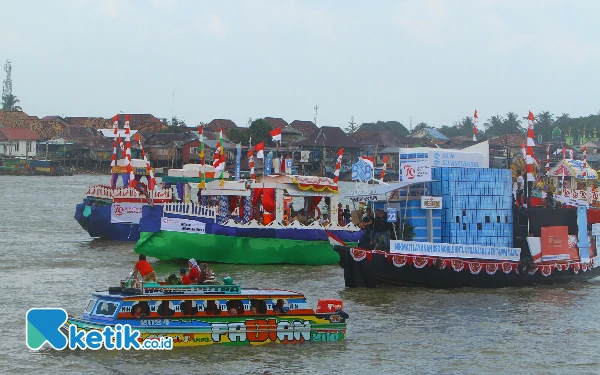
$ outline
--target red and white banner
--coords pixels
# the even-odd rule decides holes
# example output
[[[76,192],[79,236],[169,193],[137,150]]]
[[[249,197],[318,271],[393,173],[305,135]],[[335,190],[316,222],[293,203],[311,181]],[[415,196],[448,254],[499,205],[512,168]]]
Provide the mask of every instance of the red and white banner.
[[[142,210],[143,204],[139,203],[113,203],[111,206],[111,223],[130,223],[139,224],[140,220],[142,216]]]
[[[170,231],[189,233],[200,234],[206,234],[205,229],[205,223],[192,220],[183,219],[175,218],[162,217],[161,224],[161,230]]]
[[[401,163],[400,174],[402,177],[401,181],[406,182],[426,182],[431,181],[431,169],[429,161],[417,161],[411,162]]]

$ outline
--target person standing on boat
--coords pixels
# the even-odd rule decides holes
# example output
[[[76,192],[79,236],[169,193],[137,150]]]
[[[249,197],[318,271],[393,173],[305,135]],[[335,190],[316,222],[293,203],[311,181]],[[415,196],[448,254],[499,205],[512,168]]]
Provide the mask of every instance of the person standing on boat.
[[[140,254],[138,262],[136,262],[133,275],[135,279],[139,273],[143,281],[151,281],[158,282],[157,276],[151,265],[147,262],[145,254]]]
[[[351,219],[351,212],[348,204],[346,207],[343,211],[344,224],[342,225],[347,225],[350,223]]]
[[[362,249],[372,249],[372,221],[366,214],[362,219],[360,225],[361,231],[361,236],[358,242],[358,247]]]
[[[517,183],[516,198],[517,203],[518,207],[523,205],[522,199],[524,191],[524,178],[522,174],[521,175],[521,170],[517,170],[517,174],[516,185]]]
[[[389,225],[386,218],[385,214],[383,210],[377,209],[375,218],[373,220],[373,228],[374,236],[373,234],[374,242],[374,248],[381,250],[389,250]]]

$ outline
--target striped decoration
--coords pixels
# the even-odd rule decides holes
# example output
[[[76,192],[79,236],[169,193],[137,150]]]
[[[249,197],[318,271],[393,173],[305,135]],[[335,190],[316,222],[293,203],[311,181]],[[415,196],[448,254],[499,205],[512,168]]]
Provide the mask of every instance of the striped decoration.
[[[535,146],[534,137],[534,117],[533,113],[529,110],[528,121],[527,141],[526,148],[526,160],[527,182],[536,182],[536,179],[533,174],[533,170],[534,156],[533,147]]]
[[[118,115],[115,115],[113,119],[113,128],[114,134],[113,149],[113,153],[111,157],[111,167],[113,167],[117,165],[116,163],[117,159],[117,147],[118,127]]]
[[[586,180],[587,178],[587,160],[586,156],[587,152],[587,147],[583,147],[583,176]]]
[[[547,146],[547,151],[546,168],[546,175],[548,175],[550,167],[549,165],[550,159],[550,143],[548,143]]]
[[[341,165],[344,149],[342,148],[338,151],[337,155],[338,155],[336,164],[336,168],[334,172],[334,183],[337,184],[338,182]]]
[[[130,122],[130,116],[126,114],[126,119],[124,127],[125,129],[125,149],[127,160],[127,170],[129,174],[129,186],[134,188],[136,183],[135,176],[131,164],[131,145]]]

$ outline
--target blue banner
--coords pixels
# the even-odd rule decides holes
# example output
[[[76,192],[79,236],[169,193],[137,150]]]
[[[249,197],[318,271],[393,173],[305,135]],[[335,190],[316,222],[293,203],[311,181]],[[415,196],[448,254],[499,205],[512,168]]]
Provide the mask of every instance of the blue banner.
[[[361,159],[356,163],[352,165],[352,175],[351,180],[358,180],[361,182],[366,182],[372,179],[372,169],[370,165],[365,162]]]
[[[270,150],[265,159],[265,172],[264,170],[265,175],[271,175],[272,165],[273,154]]]
[[[241,159],[241,144],[237,144],[236,147],[236,155],[235,174],[235,181],[239,181],[240,179],[241,169],[240,171]]]
[[[285,168],[284,172],[287,174],[291,174],[292,168],[292,159],[290,158],[286,159],[285,160]]]
[[[391,222],[393,223],[397,221],[397,210],[396,208],[388,207],[387,210],[387,222]]]

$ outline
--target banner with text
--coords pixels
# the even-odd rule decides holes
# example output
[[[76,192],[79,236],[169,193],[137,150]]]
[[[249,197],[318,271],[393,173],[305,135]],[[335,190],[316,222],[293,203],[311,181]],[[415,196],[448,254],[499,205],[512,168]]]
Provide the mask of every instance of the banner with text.
[[[142,214],[142,208],[143,204],[139,203],[113,203],[111,206],[111,223],[132,223],[139,224]]]
[[[431,168],[428,161],[417,161],[413,162],[406,162],[400,164],[400,170],[401,180],[404,182],[427,182],[431,181]]]
[[[206,234],[205,229],[205,223],[200,222],[192,220],[183,219],[175,218],[162,217],[161,226],[161,230],[170,231],[191,233],[200,234]]]
[[[497,247],[474,245],[456,244],[436,243],[409,241],[392,240],[390,243],[390,253],[423,256],[432,256],[448,258],[467,258],[491,260],[496,260],[513,261],[518,262],[520,259],[520,248]]]
[[[450,167],[473,168],[481,168],[485,167],[483,163],[483,155],[478,153],[451,151],[436,151],[429,150],[429,162],[432,167]]]

